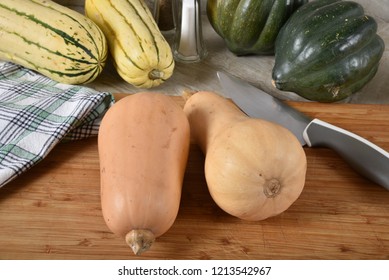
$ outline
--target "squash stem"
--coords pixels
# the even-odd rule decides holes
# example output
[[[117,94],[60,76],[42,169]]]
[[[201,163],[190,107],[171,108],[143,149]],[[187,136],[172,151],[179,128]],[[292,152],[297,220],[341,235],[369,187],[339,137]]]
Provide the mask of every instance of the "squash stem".
[[[155,240],[155,237],[153,233],[149,230],[135,229],[137,230],[132,230],[128,233],[127,234],[125,238],[126,242],[131,248],[133,251],[135,255],[141,255],[141,254],[149,249]]]
[[[273,178],[273,179],[266,181],[264,188],[264,194],[269,198],[273,198],[277,196],[280,193],[282,185],[278,179]]]
[[[157,69],[154,69],[148,73],[150,74],[148,75],[150,80],[152,80],[163,79],[164,75],[164,72]]]

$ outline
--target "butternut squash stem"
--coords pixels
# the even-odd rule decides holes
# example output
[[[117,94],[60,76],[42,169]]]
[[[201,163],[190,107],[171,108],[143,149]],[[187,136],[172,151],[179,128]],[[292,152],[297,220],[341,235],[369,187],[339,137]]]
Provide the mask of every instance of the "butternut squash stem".
[[[141,254],[149,249],[155,240],[155,237],[153,233],[149,230],[135,229],[137,230],[132,230],[128,233],[127,234],[125,238],[126,242],[131,248],[133,251],[135,255],[141,255]]]
[[[196,93],[196,91],[193,91],[189,89],[185,89],[183,90],[181,95],[183,99],[185,102],[188,101],[188,100],[192,95]]]
[[[265,183],[264,190],[264,194],[269,198],[273,198],[277,196],[280,193],[282,186],[279,180],[274,178],[273,179],[267,180]]]

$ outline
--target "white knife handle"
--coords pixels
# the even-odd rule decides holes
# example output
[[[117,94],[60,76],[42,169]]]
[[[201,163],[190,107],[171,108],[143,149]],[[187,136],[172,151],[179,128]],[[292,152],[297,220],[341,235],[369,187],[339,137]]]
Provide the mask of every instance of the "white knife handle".
[[[312,147],[317,146],[324,146],[332,149],[338,153],[345,161],[349,163],[351,167],[365,177],[389,190],[389,153],[367,140],[355,134],[315,118],[306,128],[304,131],[303,136],[308,146]]]

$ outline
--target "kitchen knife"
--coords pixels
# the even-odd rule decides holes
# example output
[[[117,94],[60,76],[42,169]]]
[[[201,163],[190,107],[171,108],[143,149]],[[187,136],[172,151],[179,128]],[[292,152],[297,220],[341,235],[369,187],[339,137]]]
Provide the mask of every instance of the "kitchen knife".
[[[306,145],[310,147],[322,146],[330,148],[337,152],[351,167],[365,177],[389,190],[389,153],[371,142],[353,133],[318,119],[313,119],[307,116],[278,99],[253,86],[246,82],[225,73],[218,71],[217,74],[225,95],[233,100],[238,107],[250,117],[259,118],[277,123],[289,129],[298,139],[302,145]]]

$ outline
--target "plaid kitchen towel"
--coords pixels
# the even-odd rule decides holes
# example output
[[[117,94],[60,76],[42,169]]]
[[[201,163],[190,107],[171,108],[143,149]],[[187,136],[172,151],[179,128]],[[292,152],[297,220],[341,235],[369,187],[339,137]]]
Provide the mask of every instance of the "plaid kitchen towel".
[[[114,100],[111,94],[99,92],[87,87],[61,84],[35,72],[12,63],[0,61],[0,188],[7,183],[30,168],[45,157],[59,141],[75,140],[97,135],[100,122],[103,115],[109,107],[113,104]]]

